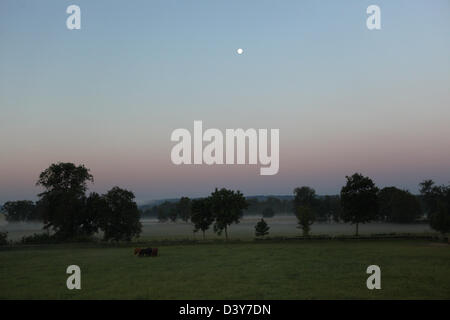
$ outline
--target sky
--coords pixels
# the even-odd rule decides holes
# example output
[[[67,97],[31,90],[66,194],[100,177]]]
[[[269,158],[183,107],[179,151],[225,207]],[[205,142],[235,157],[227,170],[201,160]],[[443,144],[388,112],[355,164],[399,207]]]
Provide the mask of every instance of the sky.
[[[0,6],[0,203],[10,200],[35,199],[41,188],[34,185],[40,173],[53,162],[71,162],[87,166],[95,178],[90,191],[104,192],[116,185],[133,191],[140,204],[153,199],[206,196],[216,187],[239,189],[246,195],[290,194],[296,186],[309,185],[319,194],[337,194],[345,181],[345,176],[358,172],[370,176],[379,187],[395,186],[417,192],[419,182],[431,178],[439,184],[450,183],[450,0],[340,1],[193,0],[189,1],[158,0],[142,1],[47,1],[1,0]],[[202,120],[204,128],[280,129],[280,170],[275,176],[260,176],[259,165],[174,165],[169,156],[175,143],[169,140],[174,129],[185,128],[193,132],[193,120]],[[66,8],[74,3],[81,8],[81,30],[68,30]],[[366,8],[374,3],[381,8],[381,30],[368,30]],[[238,48],[243,48],[243,54],[235,53]]]

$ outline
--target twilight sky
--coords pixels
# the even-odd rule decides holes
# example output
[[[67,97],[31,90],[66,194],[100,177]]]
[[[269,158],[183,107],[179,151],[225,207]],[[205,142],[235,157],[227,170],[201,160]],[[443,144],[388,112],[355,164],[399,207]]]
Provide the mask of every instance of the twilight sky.
[[[89,190],[103,192],[116,185],[133,190],[139,203],[158,198],[207,195],[215,186],[239,189],[247,195],[264,194],[291,194],[294,187],[308,184],[320,194],[338,193],[347,176],[357,171],[370,176],[379,187],[394,185],[417,193],[417,184],[428,177],[439,183],[450,183],[450,0],[342,1],[191,0],[111,1],[47,1],[1,0],[0,5],[0,203],[8,200],[35,199],[40,189],[34,185],[40,172],[53,163],[61,161],[87,165],[96,180]],[[170,151],[175,144],[169,140],[175,128],[185,128],[193,132],[193,120],[202,120],[204,128],[275,128],[280,129],[280,170],[276,176],[259,176],[259,166],[175,166],[170,159]],[[381,31],[369,31],[366,27],[366,7],[372,4],[381,6]],[[66,8],[73,3],[81,7],[81,30],[68,30]],[[244,48],[242,56],[235,53],[238,48]]]

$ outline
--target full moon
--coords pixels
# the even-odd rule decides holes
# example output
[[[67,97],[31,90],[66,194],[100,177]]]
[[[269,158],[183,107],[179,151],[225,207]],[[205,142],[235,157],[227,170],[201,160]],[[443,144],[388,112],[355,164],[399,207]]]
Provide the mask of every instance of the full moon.
[[[241,48],[237,49],[237,53],[240,54],[244,53],[243,52],[243,50],[244,49]]]

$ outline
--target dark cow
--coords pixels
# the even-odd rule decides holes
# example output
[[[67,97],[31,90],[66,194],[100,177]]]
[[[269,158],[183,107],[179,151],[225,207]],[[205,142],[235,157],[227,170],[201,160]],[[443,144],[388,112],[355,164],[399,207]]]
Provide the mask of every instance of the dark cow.
[[[146,256],[150,256],[154,257],[157,256],[158,252],[158,249],[156,248],[144,248],[146,249],[139,248],[135,248],[134,253],[134,255],[137,255],[141,257]]]
[[[146,249],[141,249],[139,253],[139,256],[151,256],[152,254],[152,248],[144,248]]]

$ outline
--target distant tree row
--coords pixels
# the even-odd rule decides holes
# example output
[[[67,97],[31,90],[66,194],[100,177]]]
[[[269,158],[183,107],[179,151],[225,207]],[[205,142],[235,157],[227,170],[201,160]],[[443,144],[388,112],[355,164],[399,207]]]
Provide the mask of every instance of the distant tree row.
[[[157,219],[162,222],[170,221],[174,222],[180,220],[187,222],[190,219],[189,214],[190,199],[186,197],[182,197],[179,201],[165,201],[159,204],[143,210],[141,212],[142,218],[152,218]],[[248,205],[247,209],[243,210],[244,215],[258,215],[267,218],[273,217],[278,213],[292,213],[293,209],[293,200],[289,199],[280,199],[273,197],[267,197],[267,199],[259,200],[256,198],[246,198]],[[340,208],[339,196],[325,196],[316,198],[315,208],[317,215],[319,221],[328,220],[337,214]]]
[[[234,191],[223,188],[219,190],[216,188],[214,192],[209,197],[201,199],[195,199],[192,201],[191,214],[191,220],[194,225],[194,232],[201,230],[203,234],[203,238],[205,238],[205,231],[209,229],[210,225],[214,223],[213,228],[216,233],[220,235],[224,230],[226,239],[228,239],[228,228],[231,224],[239,222],[243,215],[243,210],[248,208],[248,203],[243,195],[240,191]]]
[[[28,221],[42,221],[42,217],[36,207],[35,202],[26,200],[22,200],[20,201],[9,201],[3,204],[2,210],[6,213],[5,216],[7,221],[11,222]]]
[[[243,215],[244,210],[248,209],[249,203],[240,191],[234,191],[223,188],[219,190],[216,188],[209,197],[190,200],[188,197],[182,197],[178,202],[172,202],[166,201],[142,212],[143,217],[157,217],[160,222],[170,221],[175,222],[178,218],[186,222],[190,221],[194,227],[194,233],[201,230],[205,239],[205,232],[213,225],[214,232],[220,235],[223,231],[227,240],[228,238],[228,228],[231,224],[239,222]]]
[[[449,232],[450,226],[450,186],[435,186],[433,180],[427,180],[420,184],[420,198],[407,191],[392,187],[386,187],[380,190],[369,177],[356,173],[351,176],[346,176],[347,182],[342,188],[339,197],[319,199],[312,188],[305,186],[295,189],[293,202],[294,212],[298,220],[298,227],[302,229],[305,236],[309,235],[310,227],[318,216],[325,214],[332,216],[334,220],[355,224],[355,232],[357,236],[359,224],[376,220],[389,222],[406,223],[414,222],[425,213],[428,217],[432,228],[443,233]],[[426,209],[422,211],[421,199]]]
[[[285,213],[292,212],[292,199],[281,199],[271,196],[261,200],[257,198],[247,198],[248,203],[249,205],[247,209],[245,210],[245,214],[252,215],[263,215],[263,217],[272,217],[276,213]]]
[[[295,188],[293,200],[289,199],[280,199],[273,197],[269,197],[263,201],[256,198],[247,198],[248,208],[242,211],[245,214],[262,216],[264,218],[269,218],[273,217],[278,213],[287,213],[292,212],[297,216],[301,209],[301,218],[304,219],[309,215],[313,214],[314,218],[307,218],[307,220],[313,219],[315,221],[345,221],[343,213],[343,204],[348,202],[341,202],[341,195],[333,195],[317,196],[315,190],[306,186]],[[377,214],[371,216],[370,221],[374,220],[378,221],[400,223],[409,223],[413,222],[425,214],[423,195],[417,196],[412,194],[408,191],[399,189],[394,187],[387,187],[380,190],[376,189],[377,197]],[[141,212],[142,217],[147,218],[156,218],[161,222],[181,220],[187,222],[190,218],[190,213],[191,199],[184,197],[177,201],[166,201],[158,205],[148,208]],[[307,227],[304,232],[309,232]]]
[[[190,212],[191,198],[183,197],[178,201],[165,201],[160,204],[151,207],[141,211],[142,217],[147,218],[156,218],[162,222],[170,221],[174,222],[179,219],[186,222],[190,220]],[[244,214],[257,215],[261,215],[264,217],[273,217],[276,212],[292,212],[292,200],[283,200],[273,197],[269,197],[266,199],[261,201],[256,198],[246,198],[248,205],[247,209],[242,210]]]
[[[285,200],[269,197],[263,202],[255,198],[247,199],[238,191],[217,188],[208,198],[192,199],[185,197],[173,202],[167,201],[141,212],[138,209],[132,192],[116,187],[102,195],[95,193],[87,194],[87,183],[93,181],[93,177],[84,166],[76,166],[71,163],[59,163],[52,165],[40,174],[37,184],[44,188],[36,204],[30,201],[6,202],[3,207],[8,221],[27,221],[40,220],[44,221],[44,229],[51,230],[60,239],[69,239],[81,236],[90,236],[101,231],[105,240],[130,240],[141,233],[140,217],[156,217],[161,221],[175,221],[179,219],[186,222],[190,221],[194,226],[194,232],[203,231],[203,237],[212,224],[214,231],[220,235],[223,231],[228,239],[228,228],[231,224],[239,222],[245,212],[258,212],[265,218],[273,217],[276,210],[285,210],[291,208],[298,220],[298,228],[302,229],[303,235],[308,236],[313,223],[318,220],[334,220],[355,224],[355,232],[358,236],[360,224],[375,221],[406,223],[413,222],[425,214],[429,219],[431,228],[446,234],[450,229],[450,186],[436,186],[432,180],[426,180],[420,184],[420,196],[415,196],[408,191],[392,187],[386,187],[380,190],[370,178],[357,173],[346,177],[346,184],[342,187],[340,195],[320,197],[316,195],[315,190],[307,186],[295,188],[293,200]],[[257,231],[260,235],[268,232],[266,222],[261,220]]]

